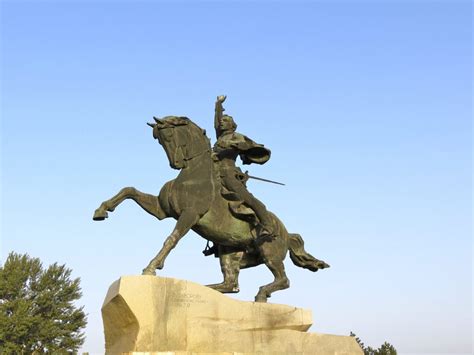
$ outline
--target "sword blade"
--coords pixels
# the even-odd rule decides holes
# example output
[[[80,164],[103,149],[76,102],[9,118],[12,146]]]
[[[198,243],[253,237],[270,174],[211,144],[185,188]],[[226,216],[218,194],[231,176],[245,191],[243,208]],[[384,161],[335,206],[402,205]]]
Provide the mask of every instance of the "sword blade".
[[[283,183],[270,180],[266,179],[253,176],[249,175],[247,175],[247,177],[253,179],[257,180],[271,183],[280,185],[285,186],[285,184]]]

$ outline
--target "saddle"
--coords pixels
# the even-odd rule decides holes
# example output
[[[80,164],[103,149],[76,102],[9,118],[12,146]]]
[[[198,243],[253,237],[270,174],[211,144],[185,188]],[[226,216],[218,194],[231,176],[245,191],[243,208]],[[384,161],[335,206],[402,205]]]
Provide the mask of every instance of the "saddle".
[[[229,209],[233,216],[239,219],[243,220],[252,224],[257,224],[257,217],[254,211],[249,207],[241,200],[239,198],[236,193],[228,190],[225,186],[221,185],[221,194],[224,199],[228,201]]]

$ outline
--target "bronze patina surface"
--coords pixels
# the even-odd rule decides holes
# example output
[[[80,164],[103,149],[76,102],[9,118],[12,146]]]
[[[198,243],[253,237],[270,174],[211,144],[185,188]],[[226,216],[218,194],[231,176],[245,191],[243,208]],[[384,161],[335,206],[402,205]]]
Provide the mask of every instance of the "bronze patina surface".
[[[166,257],[184,235],[191,229],[207,240],[213,242],[214,246],[204,252],[207,255],[213,254],[219,256],[224,282],[207,286],[224,293],[232,293],[239,292],[238,277],[240,269],[265,264],[274,275],[274,281],[260,288],[255,300],[264,303],[272,293],[289,287],[289,281],[286,275],[283,262],[288,252],[293,263],[300,267],[315,271],[329,267],[325,262],[317,259],[305,251],[302,237],[298,234],[288,232],[283,223],[247,190],[246,183],[248,176],[235,165],[238,156],[244,164],[263,164],[270,159],[270,150],[236,131],[237,126],[231,116],[224,115],[222,104],[225,100],[226,96],[218,96],[215,107],[215,127],[217,139],[213,149],[205,132],[187,117],[169,116],[154,119],[155,123],[149,123],[153,130],[153,134],[165,151],[171,167],[180,171],[177,178],[166,183],[162,188],[158,196],[144,193],[132,187],[123,188],[117,195],[103,202],[94,214],[93,220],[103,220],[121,203],[127,199],[132,199],[147,212],[159,219],[174,217],[177,221],[175,228],[165,241],[162,248],[143,271],[144,275],[155,275],[155,270],[163,268]]]

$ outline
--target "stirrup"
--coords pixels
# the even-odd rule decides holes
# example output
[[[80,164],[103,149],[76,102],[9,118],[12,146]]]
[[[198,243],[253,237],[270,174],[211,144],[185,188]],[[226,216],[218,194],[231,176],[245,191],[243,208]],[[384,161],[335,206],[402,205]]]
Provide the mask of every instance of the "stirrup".
[[[218,249],[216,244],[212,244],[214,245],[211,247],[209,245],[209,241],[208,241],[205,248],[202,252],[204,255],[205,256],[215,255],[217,258],[218,254]]]

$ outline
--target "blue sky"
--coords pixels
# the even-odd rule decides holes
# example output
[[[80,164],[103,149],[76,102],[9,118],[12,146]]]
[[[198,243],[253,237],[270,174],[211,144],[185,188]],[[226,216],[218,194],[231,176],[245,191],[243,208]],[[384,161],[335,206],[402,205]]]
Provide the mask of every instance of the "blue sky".
[[[217,94],[227,94],[226,108],[239,125],[238,130],[273,150],[268,164],[248,167],[251,174],[285,182],[286,188],[252,181],[248,188],[282,219],[289,230],[302,234],[308,251],[331,264],[331,268],[314,274],[286,262],[292,288],[274,294],[271,301],[313,309],[313,331],[336,334],[357,333],[367,345],[379,345],[387,339],[402,353],[470,353],[472,344],[472,143],[472,7],[469,1],[311,2],[235,2],[68,1],[32,2],[7,0],[1,3],[2,102],[1,143],[2,172],[1,255],[3,261],[10,251],[26,252],[48,263],[66,263],[81,280],[84,295],[81,301],[90,317],[84,351],[102,353],[103,341],[100,307],[109,285],[121,275],[138,274],[159,249],[174,225],[174,220],[157,221],[130,202],[125,202],[103,223],[92,222],[93,209],[124,186],[132,186],[154,194],[178,173],[170,169],[163,150],[152,138],[150,128],[144,124],[154,116],[185,115],[212,134],[213,106]],[[218,259],[201,257],[205,241],[191,232],[173,251],[160,275],[186,279],[205,284],[221,280]],[[263,266],[241,272],[241,293],[232,297],[251,301],[260,286],[271,281],[271,275]]]

